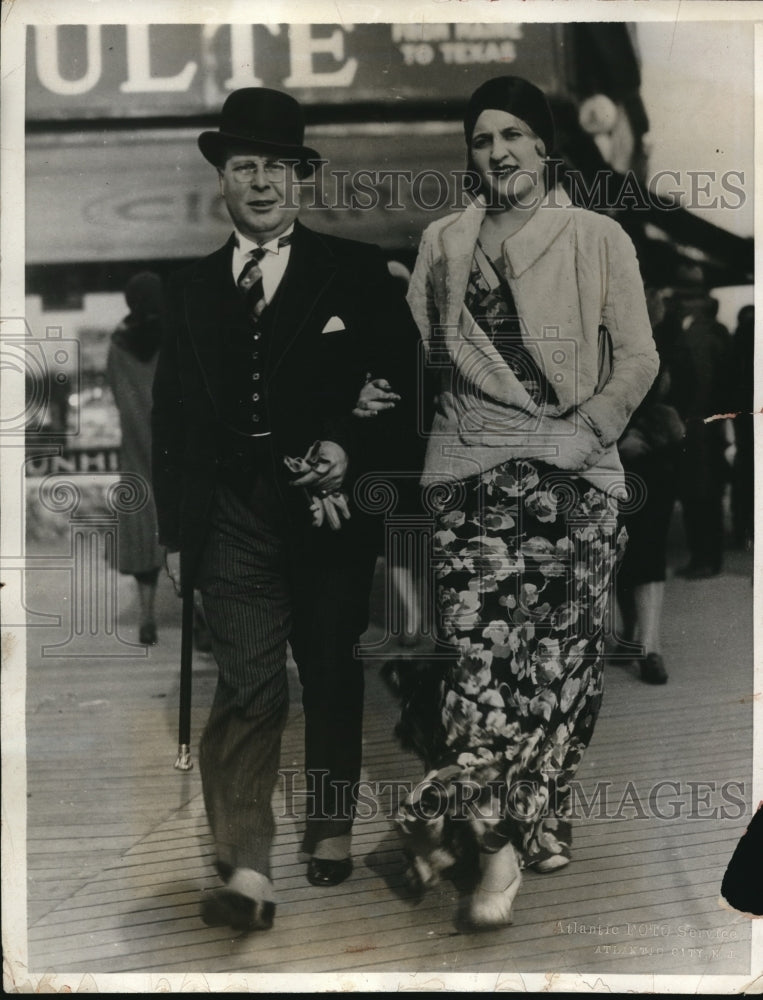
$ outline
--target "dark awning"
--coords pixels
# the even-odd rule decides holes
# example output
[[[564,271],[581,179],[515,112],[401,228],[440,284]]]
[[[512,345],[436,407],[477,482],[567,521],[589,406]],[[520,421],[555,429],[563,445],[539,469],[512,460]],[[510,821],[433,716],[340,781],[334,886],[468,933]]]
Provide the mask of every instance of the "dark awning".
[[[748,284],[754,281],[754,241],[731,232],[686,209],[677,198],[664,191],[651,190],[635,173],[624,174],[615,170],[606,162],[593,139],[579,127],[576,105],[567,101],[554,103],[554,113],[557,124],[559,154],[564,163],[560,173],[564,187],[576,204],[609,214],[623,226],[639,248],[642,264],[649,268],[656,264],[668,266],[671,273],[686,263],[699,263],[704,270],[707,283],[714,286]]]

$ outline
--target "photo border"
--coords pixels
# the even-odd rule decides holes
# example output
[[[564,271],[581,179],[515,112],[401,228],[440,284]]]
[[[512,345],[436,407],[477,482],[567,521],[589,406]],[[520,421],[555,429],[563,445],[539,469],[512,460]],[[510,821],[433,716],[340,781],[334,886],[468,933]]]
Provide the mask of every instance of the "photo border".
[[[292,23],[459,21],[665,21],[757,21],[763,17],[763,9],[750,2],[673,2],[669,0],[622,0],[616,6],[604,0],[564,4],[543,0],[531,4],[509,0],[431,0],[413,3],[390,0],[383,5],[357,2],[230,2],[220,6],[174,2],[122,2],[75,0],[63,4],[50,0],[12,0],[2,3],[2,80],[0,125],[2,150],[0,318],[24,317],[24,162],[25,26],[38,23],[201,23],[205,12],[224,12],[225,22]],[[25,713],[26,630],[3,630],[2,713],[2,878],[4,973],[5,989],[14,992],[225,992],[277,992],[443,990],[554,992],[558,991],[687,992],[761,992],[763,977],[754,985],[756,968],[763,970],[763,920],[753,921],[750,976],[679,975],[675,976],[572,974],[495,975],[420,973],[296,975],[260,976],[252,972],[206,975],[199,973],[110,975],[83,971],[82,975],[30,974],[27,967]],[[761,714],[763,710],[761,648],[763,568],[757,545],[755,553],[754,584],[754,654],[753,803],[763,799]],[[4,568],[14,569],[21,553],[14,550],[24,521],[20,492],[11,474],[2,477],[0,540]],[[763,191],[763,24],[755,24],[755,240],[763,247],[757,192]],[[3,574],[2,613],[5,620],[22,621],[25,613],[17,573]],[[24,411],[23,391],[0,372],[3,382],[0,404],[6,414]],[[763,492],[763,448],[757,432],[755,448],[755,490],[758,497]],[[755,276],[755,302],[759,316],[763,289],[763,254],[757,253]],[[763,410],[761,350],[756,348],[756,412]],[[0,449],[0,463],[9,473],[15,468],[6,446]]]

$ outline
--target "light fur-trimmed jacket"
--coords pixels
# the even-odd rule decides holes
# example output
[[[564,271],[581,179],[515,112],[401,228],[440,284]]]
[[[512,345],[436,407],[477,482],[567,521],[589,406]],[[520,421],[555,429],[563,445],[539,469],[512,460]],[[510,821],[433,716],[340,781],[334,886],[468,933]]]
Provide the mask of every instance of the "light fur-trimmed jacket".
[[[573,206],[564,192],[554,188],[522,228],[503,242],[503,261],[521,323],[524,343],[557,395],[558,405],[540,410],[463,304],[485,207],[481,199],[474,199],[465,210],[434,222],[424,231],[408,293],[408,302],[428,351],[429,363],[439,370],[439,387],[422,482],[462,479],[514,457],[539,458],[568,471],[575,471],[604,488],[622,483],[622,468],[615,444],[656,376],[659,364],[646,306],[643,285],[633,244],[620,225],[610,218]],[[600,326],[604,325],[611,339],[611,369],[602,388]],[[583,463],[572,457],[582,451],[590,452]]]

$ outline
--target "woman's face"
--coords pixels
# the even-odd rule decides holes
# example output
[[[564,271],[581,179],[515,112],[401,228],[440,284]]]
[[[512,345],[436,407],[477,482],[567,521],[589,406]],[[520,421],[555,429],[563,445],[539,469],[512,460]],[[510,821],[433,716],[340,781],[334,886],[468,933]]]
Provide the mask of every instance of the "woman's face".
[[[507,112],[496,109],[486,109],[480,114],[473,131],[470,144],[471,161],[480,178],[483,191],[489,205],[508,208],[518,205],[532,205],[538,195],[542,195],[545,189],[543,156],[545,152],[542,142],[524,121]]]

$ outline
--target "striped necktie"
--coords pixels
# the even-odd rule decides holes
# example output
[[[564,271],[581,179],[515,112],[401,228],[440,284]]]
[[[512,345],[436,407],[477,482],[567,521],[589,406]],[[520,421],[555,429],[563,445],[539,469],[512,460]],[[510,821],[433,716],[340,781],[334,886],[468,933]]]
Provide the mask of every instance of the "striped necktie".
[[[267,252],[264,247],[260,246],[249,252],[249,259],[242,270],[237,280],[238,287],[242,292],[246,301],[249,314],[253,321],[257,322],[267,303],[264,295],[263,276],[259,265]],[[291,241],[291,235],[286,235],[279,238],[278,243],[279,249],[288,245]]]

